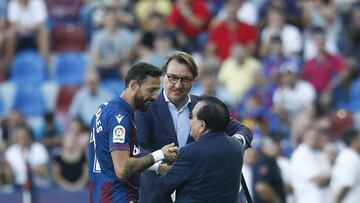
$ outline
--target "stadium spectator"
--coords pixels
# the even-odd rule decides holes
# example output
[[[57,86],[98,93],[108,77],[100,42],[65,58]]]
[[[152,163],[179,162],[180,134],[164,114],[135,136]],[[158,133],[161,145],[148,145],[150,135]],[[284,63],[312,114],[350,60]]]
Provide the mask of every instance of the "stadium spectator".
[[[283,52],[285,56],[291,58],[298,57],[302,50],[302,43],[303,43],[301,31],[293,25],[286,23],[285,18],[283,11],[277,8],[270,7],[267,13],[267,20],[266,25],[262,31],[261,34],[260,49],[260,53],[259,53],[262,58],[266,54],[268,49],[269,41],[271,37],[276,35],[281,37],[281,41],[283,42]]]
[[[253,86],[254,80],[254,76],[256,73],[261,71],[261,65],[260,61],[255,58],[248,55],[240,44],[235,44],[231,49],[231,56],[223,62],[220,68],[218,75],[218,80],[220,84],[224,85],[224,86],[230,94],[232,98],[235,102],[238,102],[246,91]]]
[[[0,128],[0,192],[11,192],[13,189],[12,184],[13,186],[13,179],[10,166],[9,165],[5,158],[5,153],[7,149],[7,143],[4,141],[2,131]]]
[[[85,86],[76,93],[70,106],[69,111],[69,115],[72,117],[79,116],[83,120],[86,127],[90,127],[92,117],[98,106],[102,103],[110,99],[111,99],[112,95],[104,89],[99,86],[99,80],[100,82],[99,74],[93,69],[88,69],[85,76]]]
[[[280,68],[281,85],[275,89],[273,97],[273,103],[275,110],[282,108],[285,112],[290,118],[291,120],[297,115],[307,109],[316,98],[316,92],[313,86],[309,82],[302,80],[298,79],[298,71],[296,65],[291,63],[284,63]]]
[[[49,58],[49,45],[50,41],[47,28],[45,24],[47,20],[47,12],[45,2],[42,0],[10,0],[8,4],[7,19],[10,23],[9,32],[6,43],[6,57],[8,66],[11,63],[14,53],[21,50],[25,49],[34,48],[38,48],[46,61],[48,62]]]
[[[79,116],[76,116],[72,118],[70,122],[68,131],[66,133],[72,134],[76,136],[77,140],[76,142],[79,144],[78,146],[86,156],[88,155],[89,137],[89,128],[85,126],[84,122],[82,120]]]
[[[279,142],[274,139],[278,139],[272,136],[267,136],[263,138],[263,143],[261,148],[261,152],[259,156],[255,162],[252,169],[253,177],[253,184],[252,186],[254,198],[254,202],[258,203],[267,202],[286,203],[286,195],[284,186],[284,182],[281,175],[281,169],[280,169],[276,159],[280,151]]]
[[[350,56],[356,58],[360,56],[360,47],[355,45],[360,44],[360,4],[355,4],[350,11],[351,13],[351,17],[349,21],[350,22],[347,27],[348,28],[343,31],[346,33],[344,37],[341,40],[343,44],[343,46],[342,53],[346,56]]]
[[[313,85],[316,90],[317,94],[328,94],[332,92],[342,81],[346,79],[346,78],[349,73],[349,71],[342,57],[332,54],[327,51],[325,47],[325,42],[326,42],[324,30],[320,28],[315,28],[312,35],[316,45],[317,49],[317,53],[315,57],[305,62],[304,66],[302,70],[302,77]]]
[[[304,37],[304,59],[307,60],[312,58],[316,56],[317,51],[316,42],[312,41],[311,30],[314,27],[321,27],[325,32],[325,37],[326,41],[325,44],[326,50],[332,54],[339,54],[339,42],[341,35],[342,26],[337,10],[336,5],[333,0],[315,0],[313,1],[304,1],[303,6],[303,18],[305,28]],[[306,30],[310,30],[309,35]]]
[[[101,4],[96,6],[96,8],[94,11],[92,15],[93,26],[96,28],[100,28],[107,25],[105,25],[108,20],[106,16],[106,13],[110,10],[114,12],[114,18],[116,23],[122,26],[130,28],[134,26],[135,22],[135,18],[134,17],[131,13],[132,13],[131,7],[134,2],[129,0],[105,0],[100,2]]]
[[[200,70],[198,80],[199,85],[194,87],[193,88],[191,93],[195,95],[199,95],[199,96],[203,95],[214,96],[218,98],[226,104],[230,105],[234,103],[226,90],[226,89],[219,85],[216,79],[216,78],[215,74],[210,71],[206,69],[202,69],[204,70]]]
[[[36,187],[46,188],[50,185],[47,167],[49,163],[49,157],[48,153],[43,145],[33,140],[33,136],[31,130],[26,125],[15,126],[14,131],[15,143],[6,150],[5,157],[11,168],[14,179],[14,183],[16,187],[25,187],[32,182]]]
[[[321,104],[321,102],[318,97],[315,101],[313,101],[309,108],[300,113],[295,117],[293,119],[291,125],[291,133],[292,147],[295,149],[302,142],[303,138],[303,136],[309,125],[315,125],[323,129],[330,129],[331,121],[330,123],[329,110],[325,106]]]
[[[12,192],[13,190],[13,179],[11,169],[4,157],[4,153],[2,152],[0,152],[0,192]]]
[[[82,149],[78,147],[79,143],[77,137],[71,133],[67,133],[62,138],[62,149],[59,155],[55,156],[52,167],[52,173],[55,183],[60,187],[66,190],[73,191],[84,189],[88,181],[88,167],[85,155],[83,153]]]
[[[253,1],[241,0],[233,0],[234,2],[238,4],[238,6],[236,14],[238,21],[243,22],[252,26],[257,26],[258,22],[258,9],[256,5]],[[219,13],[216,16],[216,20],[222,20],[226,18],[227,14],[226,10],[226,6],[222,6],[220,9]]]
[[[105,15],[104,28],[96,31],[93,36],[90,45],[90,49],[92,60],[92,66],[98,70],[102,81],[103,80],[111,78],[122,78],[121,71],[121,65],[125,64],[129,61],[131,47],[134,45],[134,39],[131,31],[127,28],[123,26],[118,26],[116,19],[116,15],[115,11],[107,9]]]
[[[300,11],[298,5],[299,3],[292,0],[266,0],[262,6],[260,6],[259,11],[259,17],[260,19],[264,19],[271,8],[275,8],[283,12],[284,14],[284,19],[285,21],[294,25],[300,25],[300,15],[301,17]],[[260,22],[260,26],[261,26],[263,22]]]
[[[60,142],[60,135],[62,134],[62,130],[56,120],[53,113],[51,112],[46,112],[44,116],[44,121],[45,123],[42,131],[41,142],[46,147],[50,154],[52,153],[55,148],[59,146]]]
[[[256,72],[253,77],[254,80],[253,87],[246,91],[238,103],[231,105],[233,112],[235,113],[243,119],[247,119],[262,120],[265,113],[271,109],[272,105],[272,101],[273,93],[275,89],[275,85],[271,85],[262,72]]]
[[[283,55],[283,43],[280,36],[276,35],[273,35],[268,42],[269,44],[264,46],[268,47],[267,48],[262,59],[263,70],[265,75],[269,80],[270,84],[276,84],[276,85],[280,84],[280,67],[286,62],[292,61],[287,57]]]
[[[149,20],[152,14],[156,13],[166,17],[169,13],[172,7],[172,2],[169,0],[164,0],[160,1],[154,0],[140,0],[135,3],[134,13],[139,21],[141,30],[146,32],[149,28],[150,21]]]
[[[355,129],[348,129],[343,136],[343,141],[345,142],[346,146],[340,153],[336,159],[334,167],[332,173],[332,180],[331,184],[334,197],[334,203],[356,203],[360,198],[360,159],[359,155],[360,151],[360,133]]]
[[[330,162],[327,158],[323,151],[324,137],[328,136],[321,130],[316,126],[309,126],[307,130],[305,131],[303,143],[298,146],[293,153],[291,159],[292,177],[292,181],[294,188],[295,201],[299,203],[305,203],[312,202],[314,203],[331,202],[329,187],[331,176],[330,177],[331,167]]]
[[[170,54],[175,51],[173,44],[172,36],[170,32],[164,31],[157,31],[155,32],[149,32],[144,35],[142,41],[138,47],[138,61],[141,61],[150,63],[158,67],[162,65],[163,59]]]
[[[244,153],[242,171],[243,175],[245,180],[248,187],[251,187],[253,184],[253,174],[252,169],[257,158],[258,154],[258,150],[257,150],[254,148],[248,148]],[[253,191],[251,188],[247,188],[249,189],[250,196],[253,198]],[[240,193],[242,193],[243,189],[241,189]],[[240,194],[241,199],[242,198],[242,194]]]
[[[206,30],[211,16],[207,7],[204,1],[192,0],[176,0],[176,1],[169,14],[168,19],[168,23],[170,30],[172,30],[177,34],[177,38],[180,44],[180,46],[185,48],[185,51],[197,51],[201,48],[198,39],[199,35]]]
[[[13,132],[16,126],[21,125],[25,125],[26,123],[25,117],[23,116],[21,112],[16,110],[12,110],[6,117],[1,120],[1,127],[2,137],[2,141],[6,149],[9,145],[11,145],[15,142]]]
[[[256,27],[247,24],[238,20],[236,15],[240,4],[236,0],[232,0],[225,3],[225,7],[226,17],[223,21],[218,22],[209,32],[209,43],[206,45],[210,47],[208,49],[212,50],[216,56],[220,58],[222,61],[229,57],[231,51],[231,47],[237,44],[242,44],[248,54],[251,55],[255,52],[255,48],[257,39],[257,32]]]

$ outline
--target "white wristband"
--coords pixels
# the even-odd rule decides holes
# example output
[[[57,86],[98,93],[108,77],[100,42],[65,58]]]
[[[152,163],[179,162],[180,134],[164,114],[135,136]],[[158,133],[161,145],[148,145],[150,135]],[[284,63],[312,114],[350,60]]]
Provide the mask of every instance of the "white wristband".
[[[162,161],[164,158],[164,154],[161,150],[157,150],[151,153],[155,161],[155,162]]]
[[[151,171],[158,173],[158,168],[161,163],[160,161],[158,162],[157,162],[151,166],[146,170]]]

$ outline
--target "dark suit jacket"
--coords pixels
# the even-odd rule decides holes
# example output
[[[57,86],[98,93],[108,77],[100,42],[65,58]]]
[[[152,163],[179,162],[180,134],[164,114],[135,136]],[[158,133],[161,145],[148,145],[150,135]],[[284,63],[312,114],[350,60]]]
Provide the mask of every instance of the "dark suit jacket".
[[[137,128],[137,137],[141,150],[141,155],[145,155],[159,149],[165,145],[170,143],[174,143],[178,146],[177,137],[172,118],[163,94],[162,92],[157,99],[157,100],[152,103],[146,112],[138,111],[135,112],[135,120]],[[154,192],[154,186],[159,175],[151,171],[146,171],[141,174],[141,181],[139,195],[139,203],[145,203],[149,202],[149,198]],[[252,134],[249,129],[235,120],[231,120],[228,126],[227,133],[228,135],[232,135],[238,133],[244,136],[247,143],[247,147],[249,147],[252,140]],[[198,101],[198,97],[196,96],[190,95],[191,101],[189,105],[191,111]],[[187,143],[194,142],[193,138],[189,136]],[[169,200],[164,202],[170,202]],[[163,203],[159,201],[158,203]]]
[[[172,168],[165,175],[158,178],[156,185],[156,193],[153,197],[153,203],[157,203],[161,199],[166,198],[176,189],[176,203],[234,203],[238,201],[241,172],[243,158],[244,146],[234,138],[230,137],[225,133],[217,133],[209,132],[204,135],[196,142],[190,144],[180,149],[178,156]]]

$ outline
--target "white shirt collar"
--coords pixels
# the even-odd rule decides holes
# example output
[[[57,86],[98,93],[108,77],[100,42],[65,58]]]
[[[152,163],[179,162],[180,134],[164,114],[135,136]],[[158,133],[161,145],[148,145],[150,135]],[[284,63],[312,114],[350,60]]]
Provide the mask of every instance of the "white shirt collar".
[[[165,101],[167,102],[165,103],[169,103],[173,104],[167,96],[165,91],[167,90],[164,89],[163,93]],[[187,100],[184,105],[181,109],[188,105],[191,101],[191,98],[189,93],[187,96],[188,97]]]

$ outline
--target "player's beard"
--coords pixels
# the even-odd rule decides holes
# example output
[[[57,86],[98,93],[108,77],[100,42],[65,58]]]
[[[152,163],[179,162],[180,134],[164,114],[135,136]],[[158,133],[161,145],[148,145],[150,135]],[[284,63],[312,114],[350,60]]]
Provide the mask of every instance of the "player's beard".
[[[135,93],[134,100],[135,108],[140,110],[142,111],[146,111],[149,106],[153,100],[154,99],[145,99],[144,96],[142,96],[139,90]]]

